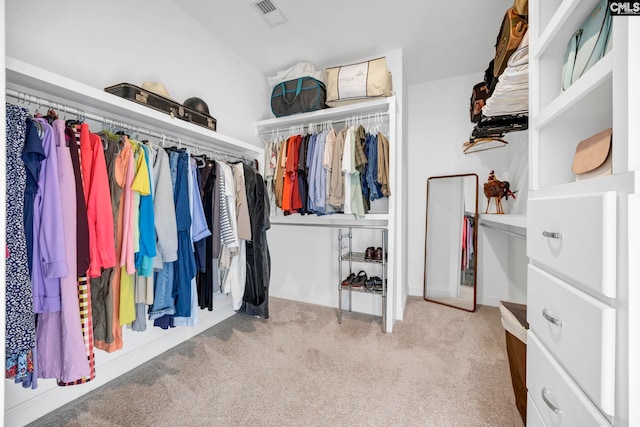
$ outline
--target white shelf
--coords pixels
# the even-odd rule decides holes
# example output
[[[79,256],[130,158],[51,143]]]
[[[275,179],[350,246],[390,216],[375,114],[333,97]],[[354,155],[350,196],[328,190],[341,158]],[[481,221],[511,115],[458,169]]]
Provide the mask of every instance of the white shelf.
[[[360,102],[344,106],[329,108],[307,113],[296,114],[288,116],[264,120],[256,122],[256,127],[257,133],[266,132],[276,129],[290,126],[330,120],[343,120],[352,116],[372,114],[389,111],[388,105],[395,102],[395,97],[389,97]]]
[[[531,52],[532,58],[537,59],[551,51],[552,55],[557,55],[559,51],[565,49],[570,38],[598,4],[598,0],[564,0],[558,7],[556,11],[544,29],[535,45],[535,50]],[[538,7],[549,7],[553,2],[541,2],[550,4],[542,4]]]
[[[623,193],[636,193],[638,188],[640,188],[640,175],[633,171],[629,171],[623,173],[576,182],[558,184],[529,191],[529,199],[534,198],[563,196],[570,195],[586,194],[595,192],[616,191]]]
[[[481,223],[485,223],[496,224],[515,227],[522,229],[526,229],[527,224],[527,220],[526,215],[506,214],[480,214],[480,219]]]
[[[261,156],[262,148],[170,116],[163,113],[103,91],[9,57],[6,57],[6,87],[12,89],[63,104],[88,113],[105,116],[114,120],[146,128],[175,137],[179,137],[187,142],[193,140],[210,147],[253,157]]]
[[[611,99],[612,88],[613,50],[599,61],[574,83],[568,89],[563,92],[536,116],[532,118],[532,127],[538,130],[560,119],[567,121],[565,112],[570,114],[570,109],[588,96],[593,95],[597,100],[604,99]],[[602,105],[602,102],[593,103],[593,108],[602,108],[610,111],[611,105]]]
[[[293,214],[288,216],[280,215],[270,217],[270,224],[275,225],[302,226],[335,227],[333,228],[352,226],[360,226],[364,227],[368,226],[381,227],[387,226],[389,219],[389,214],[366,214],[364,219],[356,219],[354,215],[350,214],[335,214],[319,216],[313,215],[305,215]]]

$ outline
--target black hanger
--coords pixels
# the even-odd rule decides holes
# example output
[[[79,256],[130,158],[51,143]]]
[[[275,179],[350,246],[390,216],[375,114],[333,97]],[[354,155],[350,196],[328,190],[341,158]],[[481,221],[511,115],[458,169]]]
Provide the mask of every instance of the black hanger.
[[[83,122],[76,119],[69,119],[65,121],[65,126],[68,127],[72,127],[76,125],[80,125],[84,123]]]

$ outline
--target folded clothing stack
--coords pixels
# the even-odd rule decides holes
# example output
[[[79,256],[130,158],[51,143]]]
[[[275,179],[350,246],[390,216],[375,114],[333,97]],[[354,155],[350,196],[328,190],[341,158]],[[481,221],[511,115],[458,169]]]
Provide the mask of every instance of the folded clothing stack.
[[[501,75],[492,94],[487,100],[482,111],[484,116],[489,117],[523,114],[528,113],[528,97],[529,85],[528,66],[529,52],[528,33],[526,33],[523,38],[518,48],[508,60],[507,67]]]

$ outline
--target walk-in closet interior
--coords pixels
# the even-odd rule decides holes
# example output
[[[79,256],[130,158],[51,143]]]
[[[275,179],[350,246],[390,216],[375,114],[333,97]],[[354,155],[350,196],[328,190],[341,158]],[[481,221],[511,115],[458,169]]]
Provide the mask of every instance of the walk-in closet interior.
[[[640,272],[631,266],[640,255],[639,197],[640,141],[640,22],[635,3],[600,0],[500,0],[448,2],[334,0],[312,3],[290,0],[155,0],[92,2],[73,0],[44,4],[30,0],[4,0],[1,81],[5,97],[2,142],[5,256],[2,315],[6,366],[3,393],[4,423],[9,426],[27,425],[236,315],[276,323],[279,316],[268,311],[270,297],[335,309],[335,323],[343,327],[361,313],[376,321],[378,333],[388,338],[406,321],[408,302],[446,310],[465,310],[472,322],[479,308],[489,307],[505,331],[500,351],[510,363],[504,372],[517,410],[513,425],[633,427],[640,421]]]

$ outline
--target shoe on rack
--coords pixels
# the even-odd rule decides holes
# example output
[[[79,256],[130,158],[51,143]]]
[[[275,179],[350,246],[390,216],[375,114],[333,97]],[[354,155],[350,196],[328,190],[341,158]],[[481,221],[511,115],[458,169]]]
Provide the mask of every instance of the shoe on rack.
[[[365,286],[367,279],[367,275],[365,271],[361,270],[353,280],[351,284],[352,289],[353,288],[361,288]]]
[[[382,279],[378,276],[373,276],[369,278],[368,282],[369,286],[367,288],[368,290],[376,292],[382,292],[382,285],[383,283]]]
[[[379,247],[374,250],[374,255],[372,259],[379,261],[382,261],[382,249],[383,248]]]
[[[368,260],[373,260],[375,256],[375,248],[373,247],[367,247],[366,251],[365,252],[365,259]]]
[[[354,273],[350,273],[342,282],[342,286],[345,287],[347,287],[351,285],[356,276]]]

